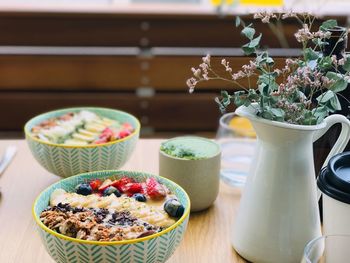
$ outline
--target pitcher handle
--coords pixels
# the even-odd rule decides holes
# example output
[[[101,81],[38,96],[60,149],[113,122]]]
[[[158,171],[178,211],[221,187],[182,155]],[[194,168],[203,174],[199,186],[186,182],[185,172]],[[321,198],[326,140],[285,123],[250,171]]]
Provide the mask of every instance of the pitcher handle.
[[[322,166],[323,169],[327,165],[330,158],[339,153],[343,152],[343,151],[348,143],[350,138],[350,121],[344,116],[339,114],[335,114],[328,117],[324,120],[326,122],[326,126],[322,129],[316,132],[314,136],[313,141],[317,140],[321,137],[328,131],[330,127],[337,123],[341,123],[341,132],[336,142],[332,148],[325,161]],[[318,201],[321,196],[321,192],[318,188],[317,191],[317,197]]]
[[[327,164],[330,158],[337,154],[342,152],[345,148],[349,141],[350,137],[350,121],[344,116],[339,114],[335,114],[325,118],[326,126],[322,129],[316,132],[314,136],[313,141],[317,140],[321,137],[328,131],[330,127],[337,123],[341,123],[341,132],[337,140],[326,159],[322,166],[323,169]]]

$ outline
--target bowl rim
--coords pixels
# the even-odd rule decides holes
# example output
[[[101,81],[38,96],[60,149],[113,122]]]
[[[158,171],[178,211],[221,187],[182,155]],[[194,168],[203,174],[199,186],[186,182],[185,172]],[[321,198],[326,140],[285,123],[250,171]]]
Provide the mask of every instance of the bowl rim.
[[[51,146],[66,148],[91,148],[103,146],[106,146],[125,141],[129,139],[138,134],[139,134],[141,126],[140,121],[133,115],[127,112],[115,109],[103,107],[98,107],[83,106],[79,107],[72,107],[59,109],[46,112],[40,114],[35,116],[29,120],[25,123],[24,128],[25,137],[42,144],[45,144]],[[136,124],[135,130],[128,136],[124,138],[109,142],[105,143],[89,145],[67,145],[49,142],[47,142],[37,138],[35,138],[29,130],[29,124],[37,118],[44,116],[44,115],[53,113],[58,112],[63,112],[69,110],[82,110],[84,109],[101,110],[105,110],[118,112],[127,115],[135,120]]]
[[[190,212],[190,205],[191,207],[190,199],[187,193],[181,186],[169,179],[164,177],[147,172],[138,171],[116,170],[99,170],[101,171],[96,171],[78,174],[58,181],[50,185],[40,192],[36,198],[32,206],[32,215],[36,223],[41,229],[54,236],[68,241],[74,242],[91,245],[118,245],[139,243],[140,242],[149,240],[163,235],[169,232],[177,227],[189,216]],[[47,191],[52,187],[65,181],[72,180],[70,179],[84,175],[98,173],[102,172],[121,173],[127,173],[132,172],[141,174],[145,174],[148,176],[158,177],[174,185],[181,190],[184,194],[188,204],[183,215],[172,225],[164,230],[154,234],[145,237],[127,240],[117,241],[95,241],[83,240],[66,236],[62,234],[56,232],[52,230],[45,226],[37,216],[35,212],[35,208],[42,194]]]
[[[222,154],[222,151],[220,145],[213,139],[209,139],[204,137],[198,136],[188,135],[184,135],[186,136],[179,136],[164,140],[161,144],[165,143],[170,142],[177,139],[192,139],[204,141],[204,142],[212,144],[217,148],[215,154],[211,155],[208,157],[201,158],[197,159],[188,159],[175,156],[169,154],[160,149],[162,148],[160,146],[159,151],[159,153],[171,159],[187,162],[201,162],[211,160],[217,157]]]

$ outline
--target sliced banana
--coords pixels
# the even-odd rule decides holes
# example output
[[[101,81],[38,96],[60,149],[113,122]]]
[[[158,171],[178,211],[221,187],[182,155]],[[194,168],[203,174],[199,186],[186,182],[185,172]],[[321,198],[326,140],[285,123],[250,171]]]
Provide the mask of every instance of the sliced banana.
[[[85,129],[91,132],[102,132],[106,127],[103,125],[95,123],[88,123],[85,125]]]
[[[97,132],[92,132],[84,129],[80,129],[79,128],[78,133],[86,136],[97,136],[100,134]]]
[[[114,121],[109,119],[104,118],[101,120],[94,120],[94,123],[101,125],[103,125],[105,127],[112,126],[110,125],[114,124]]]
[[[73,133],[75,134],[72,134],[72,137],[75,139],[84,141],[88,142],[91,142],[95,140],[95,136],[88,136],[81,134],[77,133]]]
[[[69,145],[78,146],[88,145],[88,142],[86,141],[75,139],[67,139],[64,143],[65,145]]]

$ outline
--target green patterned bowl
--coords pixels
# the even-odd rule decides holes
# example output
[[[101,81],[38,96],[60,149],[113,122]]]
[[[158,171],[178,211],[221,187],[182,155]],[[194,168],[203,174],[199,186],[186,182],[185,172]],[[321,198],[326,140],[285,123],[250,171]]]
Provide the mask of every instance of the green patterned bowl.
[[[37,116],[28,121],[25,125],[24,129],[27,142],[32,153],[36,160],[47,170],[52,173],[62,177],[67,177],[85,172],[120,168],[129,158],[135,147],[139,136],[140,128],[140,124],[137,118],[132,115],[125,112],[106,108],[83,107],[77,108],[70,108],[48,112]],[[132,134],[122,139],[102,144],[82,146],[73,146],[51,143],[35,138],[31,133],[32,127],[47,119],[59,116],[69,112],[77,112],[83,110],[88,110],[105,117],[123,122],[128,122],[136,129]]]
[[[173,182],[165,178],[146,173],[121,171],[109,170],[111,171],[100,171],[81,174],[60,181],[50,186],[39,195],[34,203],[32,212],[35,220],[38,226],[39,233],[47,251],[56,262],[74,262],[78,263],[93,262],[97,262],[148,263],[161,263],[166,261],[173,253],[183,238],[188,223],[190,208],[190,201],[188,196],[182,188]],[[133,178],[137,181],[143,181],[150,177],[156,177],[159,182],[165,185],[177,196],[179,200],[185,207],[185,211],[182,217],[172,226],[158,233],[142,238],[124,241],[105,242],[81,240],[68,237],[53,231],[46,227],[40,220],[40,213],[48,206],[50,196],[53,191],[58,188],[62,188],[67,191],[74,191],[75,186],[80,183],[88,181],[94,178],[106,179],[108,178],[117,179],[125,175]]]

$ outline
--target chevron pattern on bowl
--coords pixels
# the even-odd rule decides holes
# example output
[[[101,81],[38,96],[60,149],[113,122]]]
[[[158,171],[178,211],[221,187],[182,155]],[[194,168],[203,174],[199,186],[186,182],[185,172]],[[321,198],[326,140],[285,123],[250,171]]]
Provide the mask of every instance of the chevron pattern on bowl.
[[[173,253],[178,246],[184,236],[189,218],[190,206],[190,200],[186,193],[181,187],[169,180],[161,177],[145,173],[137,172],[118,171],[113,170],[109,171],[104,171],[87,173],[71,177],[60,181],[50,186],[39,195],[35,201],[33,207],[33,215],[38,227],[39,233],[47,251],[56,262],[63,263],[70,262],[83,263],[108,262],[113,263],[117,262],[126,263],[161,263],[166,261]],[[179,200],[185,207],[184,215],[172,226],[158,233],[142,238],[131,240],[112,242],[86,241],[68,237],[57,233],[49,229],[40,221],[39,217],[41,213],[48,205],[50,196],[53,191],[58,188],[62,188],[68,191],[74,191],[75,186],[80,183],[89,181],[94,178],[99,178],[103,180],[108,178],[117,179],[123,176],[128,176],[133,178],[137,181],[143,181],[150,177],[156,177],[159,182],[165,185],[177,196]]]
[[[140,124],[136,117],[124,112],[116,110],[103,108],[84,107],[82,108],[71,108],[44,113],[28,121],[24,128],[27,142],[34,157],[44,168],[50,172],[62,177],[66,177],[85,172],[120,168],[130,157],[135,147],[139,137]],[[72,146],[60,144],[49,143],[33,137],[30,132],[32,127],[45,120],[62,115],[69,112],[77,112],[83,110],[90,110],[101,116],[103,116],[123,122],[128,122],[135,127],[135,131],[130,135],[123,139],[103,144],[83,146]]]

